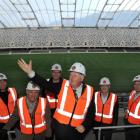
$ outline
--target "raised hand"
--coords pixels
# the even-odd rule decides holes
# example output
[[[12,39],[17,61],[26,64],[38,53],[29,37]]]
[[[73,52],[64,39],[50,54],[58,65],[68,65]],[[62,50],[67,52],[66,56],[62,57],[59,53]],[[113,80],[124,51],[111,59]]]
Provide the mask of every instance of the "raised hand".
[[[30,59],[29,63],[27,63],[21,58],[22,59],[18,59],[17,63],[18,65],[25,73],[30,74],[32,71],[32,61]]]

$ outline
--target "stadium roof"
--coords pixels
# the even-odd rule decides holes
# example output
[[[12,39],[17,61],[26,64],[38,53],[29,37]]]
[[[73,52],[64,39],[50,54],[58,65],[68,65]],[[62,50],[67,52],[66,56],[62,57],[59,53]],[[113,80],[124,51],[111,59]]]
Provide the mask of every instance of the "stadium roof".
[[[7,28],[30,27],[82,27],[139,27],[140,23],[140,0],[0,0],[0,28]]]

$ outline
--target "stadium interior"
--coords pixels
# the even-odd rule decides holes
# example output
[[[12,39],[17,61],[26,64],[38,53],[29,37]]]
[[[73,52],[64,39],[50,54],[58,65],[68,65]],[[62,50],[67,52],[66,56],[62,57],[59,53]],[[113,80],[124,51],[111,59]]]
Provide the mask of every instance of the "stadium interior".
[[[96,91],[100,88],[98,84],[101,77],[106,76],[110,78],[111,82],[111,88],[119,97],[119,119],[118,126],[123,126],[123,118],[126,110],[129,92],[133,87],[132,79],[136,75],[140,74],[140,0],[0,0],[0,72],[7,74],[9,84],[17,87],[20,96],[24,95],[25,91],[25,87],[28,80],[26,75],[22,72],[20,70],[17,65],[17,61],[19,58],[23,58],[28,61],[33,59],[33,67],[41,76],[48,78],[50,75],[50,68],[53,63],[61,63],[63,70],[63,76],[68,79],[68,70],[71,64],[78,61],[82,62],[86,67],[87,72],[86,81],[89,84],[94,86]],[[120,127],[113,130],[114,132],[112,140],[124,140],[124,129]],[[86,140],[94,139],[92,132],[87,136]]]

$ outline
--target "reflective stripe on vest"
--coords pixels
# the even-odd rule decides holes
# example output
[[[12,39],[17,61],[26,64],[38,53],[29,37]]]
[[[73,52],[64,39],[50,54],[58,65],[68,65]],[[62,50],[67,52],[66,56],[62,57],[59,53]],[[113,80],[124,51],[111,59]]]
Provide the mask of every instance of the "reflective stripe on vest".
[[[128,108],[126,114],[126,119],[127,119],[129,123],[134,124],[140,124],[140,96],[136,99],[134,101],[134,97],[136,93],[136,92],[134,89],[130,94],[128,104]]]
[[[1,109],[0,114],[0,123],[7,123],[14,110],[15,104],[17,99],[17,95],[16,90],[15,88],[8,88],[9,95],[8,96],[8,105],[7,105],[3,102],[1,98],[0,99],[0,109],[1,107],[0,111]]]
[[[26,101],[26,97],[21,97],[18,101],[19,112],[20,116],[21,128],[21,132],[24,134],[33,134],[33,129],[32,131],[33,126],[32,125],[31,120],[27,106]],[[35,120],[34,130],[35,134],[38,134],[46,130],[45,114],[46,106],[46,99],[43,98],[39,98],[38,106],[37,107],[36,111],[39,110],[39,112],[35,112],[35,116],[33,116],[37,119],[40,119],[40,122],[41,123],[37,124],[36,123],[37,120]],[[29,116],[28,121],[26,117],[27,117],[27,115]],[[23,112],[26,110],[28,112]]]
[[[49,105],[51,109],[55,109],[57,105],[58,101],[58,99],[55,99],[55,98],[48,95],[47,96],[47,100],[48,98]]]
[[[70,82],[65,80],[63,84],[62,84],[63,86],[59,94],[63,94],[62,95],[62,96],[61,100],[59,97],[60,95],[58,97],[58,104],[59,104],[56,109],[54,116],[54,118],[60,122],[60,123],[64,124],[68,124],[71,118],[71,123],[70,125],[75,127],[76,126],[80,125],[83,121],[85,118],[85,116],[87,112],[87,110],[91,101],[93,93],[93,88],[88,85],[86,85],[86,89],[79,99],[78,100],[76,105],[75,112],[73,109],[74,109],[73,107],[76,102],[73,91],[69,84],[69,83]],[[68,107],[68,108],[65,107],[67,102],[69,102],[67,98],[69,96],[71,96],[74,100]],[[80,108],[80,102],[82,105],[82,98],[84,98],[83,104],[84,103],[85,103],[84,108]],[[77,111],[80,110],[80,112]],[[72,112],[74,111],[74,113]]]
[[[104,107],[104,108],[103,108],[102,100],[100,94],[100,92],[95,92],[95,106],[96,110],[95,115],[95,121],[100,122],[102,121],[104,123],[110,124],[112,123],[113,115],[114,108],[117,97],[115,94],[110,93],[110,95],[106,102],[105,101]],[[106,108],[106,104],[108,103],[110,108]],[[99,107],[102,107],[101,110],[102,111],[99,111]],[[107,110],[107,112],[104,112],[105,108]]]
[[[52,98],[49,96],[47,96],[47,98],[49,102],[50,103],[54,103],[58,102],[58,99]]]

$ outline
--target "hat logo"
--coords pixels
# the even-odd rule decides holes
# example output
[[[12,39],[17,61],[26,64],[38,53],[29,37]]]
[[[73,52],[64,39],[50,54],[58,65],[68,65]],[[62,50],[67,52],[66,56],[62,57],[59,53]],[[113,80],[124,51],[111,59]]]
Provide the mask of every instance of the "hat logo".
[[[72,70],[75,70],[77,68],[74,66],[72,66]]]
[[[106,80],[104,80],[103,83],[106,83]]]
[[[55,66],[55,69],[58,69],[58,66]]]

